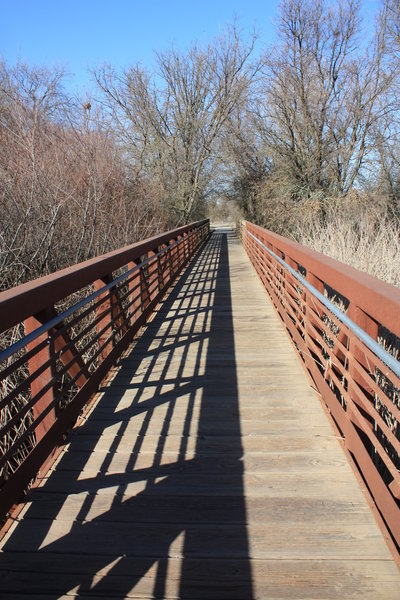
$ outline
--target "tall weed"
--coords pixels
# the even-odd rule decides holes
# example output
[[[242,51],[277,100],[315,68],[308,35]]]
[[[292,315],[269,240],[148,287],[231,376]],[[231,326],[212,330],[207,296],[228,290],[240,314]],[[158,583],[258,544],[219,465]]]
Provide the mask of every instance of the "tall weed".
[[[309,216],[301,221],[293,232],[293,237],[300,243],[322,253],[398,287],[400,287],[400,221],[394,218],[388,219],[379,211],[363,209],[359,212],[330,210],[323,220],[318,216]]]

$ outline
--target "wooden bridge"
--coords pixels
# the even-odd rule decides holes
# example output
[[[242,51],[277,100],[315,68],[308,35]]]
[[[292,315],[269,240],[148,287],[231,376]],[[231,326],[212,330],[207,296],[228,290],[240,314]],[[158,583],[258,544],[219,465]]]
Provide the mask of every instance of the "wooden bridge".
[[[399,382],[397,361],[381,345],[395,347],[399,335],[400,291],[246,222],[240,234],[220,227],[209,236],[209,222],[201,221],[0,294],[0,328],[3,332],[2,373],[2,441],[0,509],[5,521],[0,559],[0,597],[10,600],[64,598],[210,598],[214,599],[327,598],[399,598],[400,576],[397,566],[400,540],[399,497]]]

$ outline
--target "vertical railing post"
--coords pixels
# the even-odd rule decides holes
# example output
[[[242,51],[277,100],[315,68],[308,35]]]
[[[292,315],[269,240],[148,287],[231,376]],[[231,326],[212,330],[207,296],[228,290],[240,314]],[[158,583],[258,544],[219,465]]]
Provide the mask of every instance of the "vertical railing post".
[[[296,285],[296,281],[293,277],[291,273],[285,268],[283,271],[284,284],[285,296],[285,301],[291,306],[290,299],[289,301],[290,293],[290,287]],[[285,259],[286,263],[293,269],[296,271],[298,270],[298,263],[289,256],[286,256]],[[292,307],[292,309],[297,319],[300,319],[299,312],[299,307],[297,310]],[[290,315],[289,309],[287,309],[288,314]],[[275,252],[280,256],[282,254]],[[297,329],[297,322],[295,325]]]
[[[158,246],[157,251],[158,256],[157,257],[157,270],[158,286],[158,290],[161,291],[164,287],[164,275],[165,277],[164,270],[164,253],[162,254],[159,253],[165,248],[165,244],[161,244],[163,245]]]
[[[182,241],[182,245],[181,243],[182,249],[182,256],[181,265],[185,262],[187,255],[187,236],[185,232],[184,232],[181,237]]]
[[[371,371],[371,366],[364,353],[360,348],[361,344],[353,333],[349,338],[349,393],[350,397],[355,404],[359,405],[359,400],[360,392],[357,390],[356,385],[360,387],[366,397],[374,398],[375,396],[372,386],[368,385],[368,376],[374,377],[375,373]],[[350,304],[348,314],[352,320],[364,330],[372,339],[377,340],[379,328],[377,322],[355,305]],[[359,363],[366,370],[366,375],[363,379],[355,367],[355,362]],[[373,425],[375,432],[377,431],[377,424],[374,420]],[[351,438],[349,437],[348,446],[351,442]],[[349,418],[352,416],[349,413]]]
[[[196,245],[196,228],[192,229],[188,232],[189,238],[189,245],[190,257],[192,257],[195,251]]]
[[[178,236],[173,239],[174,246],[173,250],[171,252],[171,256],[173,267],[173,277],[175,277],[175,274],[177,270],[179,263],[179,236]]]
[[[54,369],[54,365],[50,364],[30,383],[31,397],[33,398],[41,393],[44,387],[49,386],[47,390],[35,403],[32,410],[34,422],[54,401],[54,387],[53,383]],[[33,377],[37,370],[52,359],[52,349],[51,338],[49,332],[45,332],[33,341],[27,344],[27,351],[29,352],[44,342],[47,342],[44,347],[29,358],[28,365],[29,375]],[[40,441],[55,422],[56,418],[56,413],[54,405],[35,428],[36,444]],[[44,324],[48,319],[48,312],[44,311],[36,315],[30,317],[25,320],[25,335],[28,335]]]
[[[127,317],[121,302],[118,290],[114,287],[100,295],[101,302],[96,309],[96,313],[99,320],[97,323],[97,329],[99,346],[102,348],[100,354],[102,361],[110,354],[115,342],[115,334],[117,329],[121,335],[127,331]],[[94,290],[99,291],[113,280],[112,274],[108,274],[93,282]]]
[[[348,316],[368,334],[373,339],[377,342],[379,328],[377,322],[359,308],[351,304],[349,305]],[[370,366],[363,352],[359,350],[360,344],[353,335],[350,340],[350,351],[351,357],[355,359],[368,371]],[[358,374],[352,369],[352,375],[356,379]],[[368,388],[368,392],[373,394],[372,388]]]
[[[177,248],[176,244],[177,242],[177,238],[173,238],[170,242],[173,246],[168,252],[169,258],[170,267],[171,279],[173,279],[175,274],[176,268]]]
[[[150,302],[149,298],[148,281],[149,276],[148,267],[148,263],[140,267],[140,284],[141,298],[142,312],[144,312]],[[149,255],[146,252],[141,258],[142,262],[148,259]]]
[[[168,247],[170,242],[169,241],[165,244],[163,244],[162,248],[164,251],[161,257],[162,266],[163,274],[163,282],[165,286],[169,283],[171,276],[171,271],[170,254],[169,249]]]
[[[310,329],[311,319],[311,312],[317,312],[319,318],[322,318],[322,311],[316,306],[312,299],[312,294],[306,289],[305,294],[305,341],[307,348],[313,347],[311,339]],[[323,294],[324,290],[324,282],[317,277],[309,270],[307,270],[306,279],[310,284],[322,294]]]
[[[182,240],[182,235],[178,235],[176,239],[177,239],[177,256],[176,254],[177,260],[177,270],[178,272],[180,268],[183,261],[182,257],[181,256],[183,253],[184,252]]]
[[[157,288],[158,288],[159,284],[158,277],[159,272],[158,271],[158,259],[157,255],[158,251],[158,247],[154,249],[149,251],[147,256],[151,259],[148,266],[148,282],[149,304],[154,299],[158,292]],[[156,275],[156,277],[153,276]]]
[[[182,265],[184,264],[187,258],[188,254],[188,247],[187,234],[185,231],[182,235],[182,250],[183,248],[182,257]]]
[[[99,319],[96,326],[98,337],[99,349],[101,347],[100,356],[103,361],[110,353],[113,347],[112,336],[113,332],[112,319],[112,310],[110,297],[108,291],[106,291],[99,296],[101,303],[96,308],[96,317]],[[110,280],[110,276],[105,276],[105,277],[94,281],[93,286],[95,291],[101,290]]]
[[[134,324],[142,312],[142,281],[143,277],[142,270],[139,265],[141,264],[141,259],[140,257],[128,263],[128,270],[136,269],[132,276],[129,277],[128,285],[129,293],[129,301],[130,305],[129,312],[130,317],[129,319],[130,325]]]

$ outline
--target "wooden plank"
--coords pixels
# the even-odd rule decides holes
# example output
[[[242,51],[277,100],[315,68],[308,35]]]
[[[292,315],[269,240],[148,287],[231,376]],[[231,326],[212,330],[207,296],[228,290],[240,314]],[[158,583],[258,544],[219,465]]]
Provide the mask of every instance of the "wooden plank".
[[[122,520],[102,521],[100,526],[95,522],[67,522],[59,520],[49,521],[28,518],[24,523],[24,528],[17,528],[7,544],[7,551],[33,552],[39,550],[44,553],[91,554],[95,552],[108,556],[148,556],[157,559],[162,557],[225,558],[292,560],[299,559],[357,559],[372,560],[382,558],[382,553],[386,554],[386,545],[378,529],[371,528],[369,513],[358,513],[356,518],[335,516],[335,520],[322,519],[313,526],[308,523],[300,522],[293,523],[285,520],[247,525],[249,544],[243,535],[243,523],[192,523],[178,522],[173,524],[131,523],[124,518],[123,511],[134,511],[134,500],[126,502],[117,513]],[[182,535],[185,541],[180,548],[174,543]]]
[[[148,453],[139,453],[129,470],[130,452],[109,452],[101,452],[66,453],[56,467],[57,472],[72,471],[75,478],[79,472],[95,474],[104,470],[109,474],[133,471],[144,469],[158,471],[161,466],[170,466],[185,471],[185,462],[190,461],[189,467],[192,472],[215,473],[222,473],[226,472],[242,474],[244,469],[247,473],[266,473],[281,472],[283,468],[288,472],[319,472],[324,473],[328,471],[334,474],[344,471],[347,473],[348,466],[345,458],[332,451],[316,457],[313,452],[295,452],[282,454],[274,452],[269,453],[267,461],[264,454],[248,454],[238,459],[233,453],[229,455],[221,454],[198,455],[193,451],[189,457],[186,453],[185,461],[178,459],[176,452],[162,452],[160,458]]]
[[[194,473],[225,473],[225,472],[242,474],[244,469],[247,473],[268,473],[281,472],[283,468],[289,473],[298,471],[325,474],[328,470],[332,477],[341,472],[347,472],[348,465],[344,456],[340,457],[336,452],[327,453],[316,458],[312,452],[286,455],[277,453],[270,453],[267,461],[264,454],[249,454],[239,460],[233,453],[229,456],[212,454],[200,456],[193,452],[191,456],[186,455],[184,461],[179,459],[175,452],[163,452],[160,457],[156,457],[151,454],[139,453],[131,467],[128,466],[131,455],[129,452],[99,452],[81,453],[77,462],[76,453],[67,453],[59,463],[56,470],[60,472],[69,471],[76,479],[79,472],[94,475],[101,472],[111,474],[146,469],[149,474],[152,472],[157,473],[160,467],[165,466],[173,467],[177,471],[183,472],[187,469]]]
[[[264,497],[266,502],[270,497],[291,497],[326,498],[328,482],[334,481],[334,485],[329,485],[329,498],[339,499],[345,496],[350,500],[361,495],[361,490],[349,478],[349,472],[329,474],[322,478],[320,473],[303,472],[299,473],[244,473],[242,477],[235,477],[229,473],[219,474],[191,473],[191,466],[188,460],[187,473],[180,473],[162,466],[156,478],[146,472],[103,474],[80,473],[78,479],[70,476],[68,471],[55,472],[45,482],[43,490],[49,493],[80,493],[84,492],[117,495],[125,494],[132,497],[139,493],[153,495],[171,494],[175,495],[228,496],[251,496]],[[155,480],[155,484],[147,485],[147,479]],[[374,530],[375,523],[371,514],[371,526]]]
[[[306,451],[314,452],[318,450],[322,453],[333,446],[337,450],[336,436],[332,433],[328,436],[310,435],[308,431],[299,430],[280,435],[271,433],[255,436],[241,436],[242,456],[250,453],[267,454],[271,452],[288,453]],[[111,448],[113,453],[123,452],[130,454],[135,445],[140,445],[140,453],[147,453],[154,454],[160,441],[160,436],[148,434],[141,436],[133,440],[131,436],[123,433],[113,436],[82,435],[74,437],[73,442],[68,447],[68,452],[78,452],[94,450],[100,452],[108,452]],[[163,446],[164,452],[178,453],[184,444],[186,452],[193,452],[200,456],[206,454],[237,454],[237,438],[233,436],[202,436],[201,438],[189,437],[185,439],[179,434],[165,437]]]
[[[258,405],[255,402],[253,406],[244,406],[232,407],[229,403],[226,407],[222,401],[219,405],[212,406],[207,412],[207,418],[211,419],[222,418],[239,418],[250,421],[261,420],[295,420],[297,421],[302,418],[298,416],[295,409],[289,405],[285,406],[280,404],[278,400],[267,404]],[[170,403],[162,398],[158,399],[156,398],[136,405],[129,401],[124,403],[120,402],[113,406],[104,407],[103,405],[98,406],[95,411],[91,414],[91,420],[126,420],[134,418],[137,415],[150,410],[162,412],[163,408]],[[183,402],[179,402],[174,405],[174,417],[181,419],[188,415],[188,404],[191,400],[190,396]],[[201,400],[196,400],[193,407],[197,414],[201,408]],[[316,417],[320,417],[320,412],[309,410]],[[303,427],[311,421],[304,419]],[[326,419],[322,422],[326,423]],[[309,427],[313,427],[310,423]]]
[[[56,519],[70,522],[82,520],[116,521],[162,523],[176,523],[178,517],[183,523],[272,523],[283,520],[293,523],[306,522],[312,526],[314,519],[318,522],[326,520],[327,515],[339,515],[341,520],[361,513],[369,514],[369,508],[365,505],[362,496],[350,500],[345,497],[335,499],[281,496],[268,498],[268,502],[262,497],[246,497],[246,512],[243,511],[243,498],[232,496],[178,496],[168,495],[160,496],[144,494],[135,496],[135,510],[125,510],[124,503],[131,499],[126,495],[119,496],[118,503],[113,503],[113,499],[105,494],[94,494],[89,497],[87,493],[65,495],[54,493],[44,493],[39,490],[33,494],[29,507],[29,513],[26,518],[33,519]]]
[[[249,562],[235,559],[210,560],[186,558],[182,566],[182,560],[168,558],[168,577],[162,598],[184,597],[200,600],[204,598],[243,600],[247,599],[288,598],[297,600],[301,598],[329,599],[337,597],[397,600],[395,586],[398,579],[397,569],[389,561],[311,560],[283,561],[279,562],[266,560]],[[158,566],[147,559],[125,557],[121,560],[105,564],[100,558],[81,555],[72,556],[64,554],[51,556],[38,553],[32,554],[24,553],[26,573],[16,573],[10,560],[6,566],[11,570],[0,573],[3,592],[0,596],[9,600],[18,600],[46,598],[42,591],[43,582],[39,574],[45,572],[49,596],[60,598],[78,597],[72,590],[79,585],[79,598],[149,598],[157,584]]]
[[[238,430],[238,418],[224,419],[223,424],[218,420],[212,418],[208,419],[201,419],[201,423],[194,423],[190,421],[194,435],[226,435],[233,436],[237,433],[242,436],[251,435],[267,435],[280,432],[282,423],[287,423],[287,433],[294,432],[310,421],[305,415],[298,423],[294,418],[286,421],[280,419],[266,420],[266,422],[241,419],[239,432]],[[82,430],[82,434],[116,435],[122,424],[133,441],[141,433],[144,426],[147,434],[169,435],[170,434],[182,434],[183,421],[171,423],[167,420],[151,421],[145,424],[146,415],[139,414],[135,420],[128,420],[124,421],[119,418],[102,421],[94,419],[87,422]],[[323,435],[327,433],[327,424],[319,417],[314,417],[316,422],[313,431],[317,434]],[[161,433],[162,428],[166,430]]]

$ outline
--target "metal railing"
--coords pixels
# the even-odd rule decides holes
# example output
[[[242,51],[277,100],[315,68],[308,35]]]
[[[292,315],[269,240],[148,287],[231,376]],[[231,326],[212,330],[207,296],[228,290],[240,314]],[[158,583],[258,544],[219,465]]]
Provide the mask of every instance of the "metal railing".
[[[288,332],[303,363],[331,414],[358,469],[361,474],[396,545],[400,547],[400,366],[398,358],[400,350],[400,289],[399,289],[244,220],[241,226],[242,243]]]
[[[209,220],[203,220],[154,237],[74,266],[14,288],[0,294],[0,519],[4,519],[12,507],[39,472],[45,470],[55,451],[118,358],[150,316],[172,282],[209,235]]]

